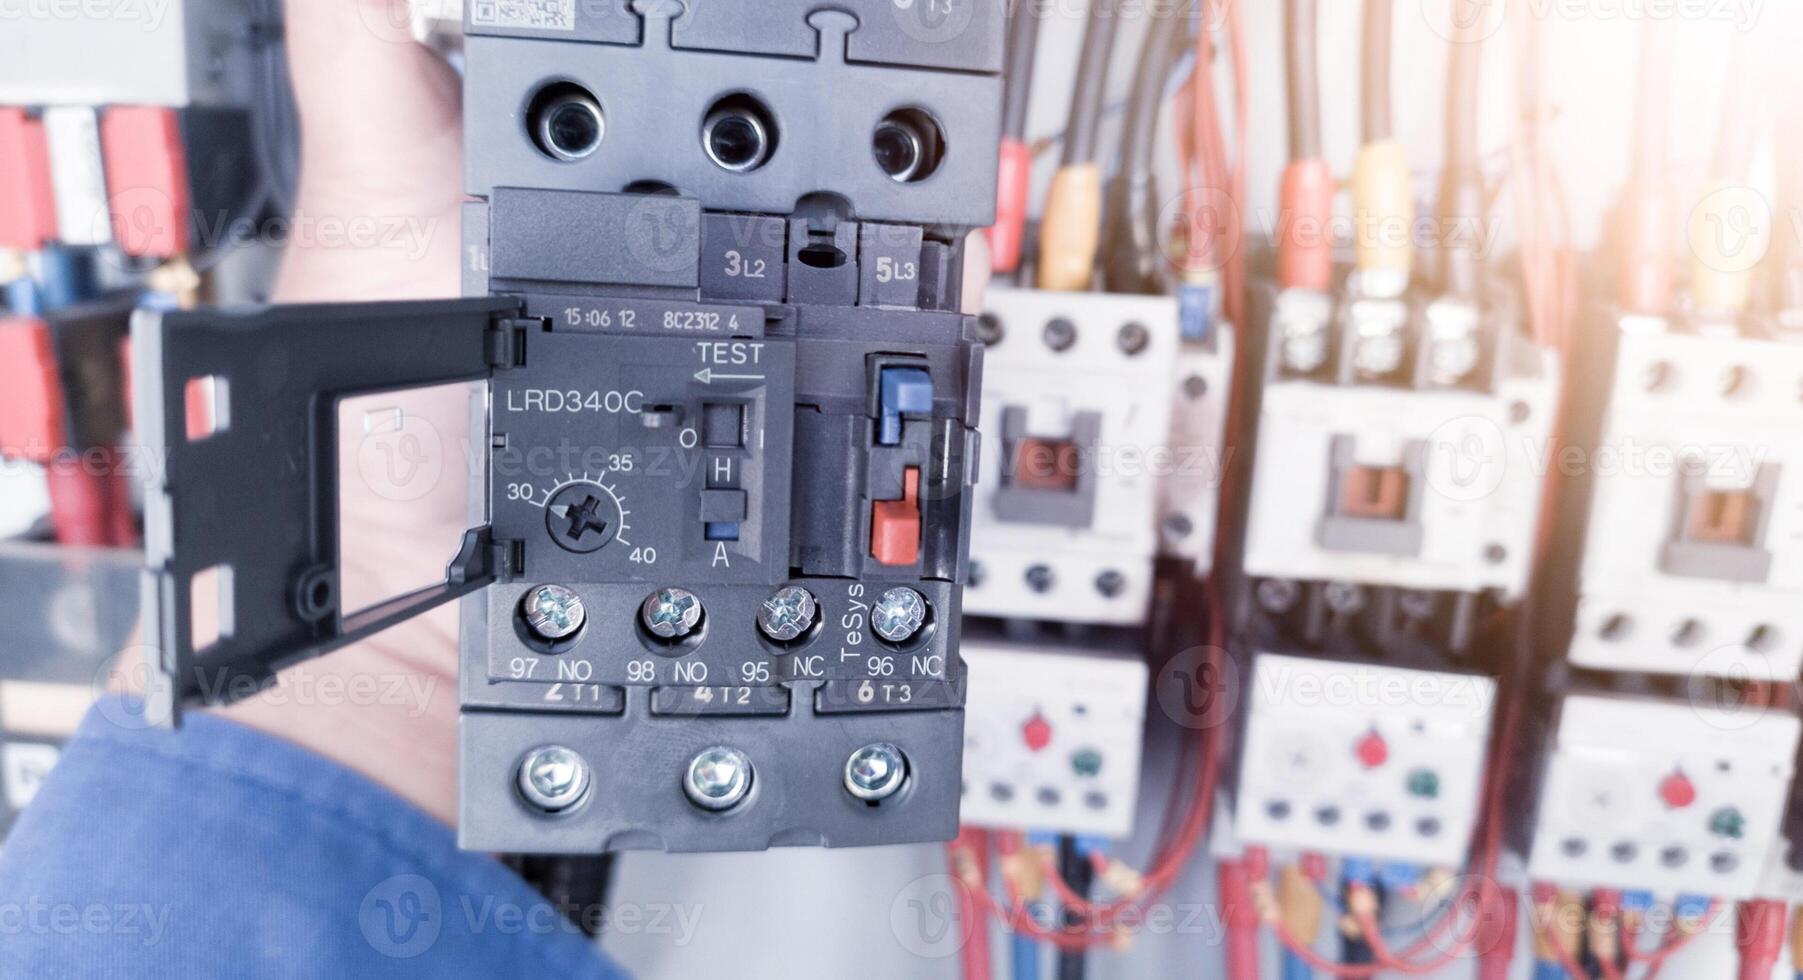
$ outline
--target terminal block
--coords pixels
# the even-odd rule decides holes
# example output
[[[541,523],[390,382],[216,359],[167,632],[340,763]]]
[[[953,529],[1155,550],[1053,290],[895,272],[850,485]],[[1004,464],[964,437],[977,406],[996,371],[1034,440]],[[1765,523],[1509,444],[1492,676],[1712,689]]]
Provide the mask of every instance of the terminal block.
[[[1803,446],[1797,436],[1803,417],[1795,380],[1803,376],[1803,345],[1769,337],[1678,332],[1642,317],[1622,322],[1612,384],[1592,465],[1578,606],[1570,650],[1572,663],[1592,669],[1789,681],[1803,668]]]
[[[949,18],[879,2],[708,7],[648,2],[586,5],[471,4],[465,10],[465,300],[141,315],[133,330],[142,437],[169,450],[166,469],[147,491],[148,621],[170,707],[353,641],[445,601],[461,599],[461,844],[480,850],[567,855],[646,847],[687,851],[934,841],[956,833],[965,684],[958,643],[976,453],[981,354],[976,318],[959,313],[963,235],[993,219],[1000,86],[1001,4],[959,4]],[[483,449],[472,525],[443,582],[356,612],[343,607],[336,493],[337,404],[354,394],[461,381],[478,383],[471,443]],[[229,567],[231,630],[202,649],[191,626],[196,573]],[[226,396],[215,430],[186,438],[182,392],[198,378]]]
[[[1142,651],[1130,645],[1070,644],[967,638],[964,651],[969,673],[968,723],[965,735],[963,820],[976,825],[1123,838],[1131,836],[1139,787],[1141,746],[1146,707],[1148,672]]]
[[[965,611],[986,616],[1126,625],[1145,621],[1162,534],[1186,554],[1205,560],[1213,539],[1214,505],[1222,471],[1222,429],[1233,336],[1223,328],[1206,344],[1179,343],[1177,303],[1169,297],[991,289],[981,321],[987,351],[982,401],[991,443],[982,460],[972,539],[973,578]]]
[[[1424,670],[1260,652],[1254,655],[1240,708],[1246,719],[1233,796],[1234,832],[1241,841],[1287,851],[1307,851],[1451,867],[1462,862],[1476,827],[1497,687],[1494,679],[1479,674]]]
[[[1328,295],[1289,289],[1276,297],[1270,316],[1273,326],[1260,401],[1244,563],[1247,574],[1260,579],[1331,583],[1423,593],[1489,593],[1511,600],[1526,589],[1558,386],[1555,356],[1520,335],[1503,289],[1480,306],[1439,298],[1431,301],[1348,299],[1338,311]]]
[[[1780,833],[1798,745],[1799,721],[1793,714],[1777,709],[1596,694],[1565,695],[1557,710],[1554,735],[1541,771],[1528,871],[1531,878],[1577,888],[1599,887],[1712,895],[1729,901],[1759,896],[1768,864],[1781,857]]]

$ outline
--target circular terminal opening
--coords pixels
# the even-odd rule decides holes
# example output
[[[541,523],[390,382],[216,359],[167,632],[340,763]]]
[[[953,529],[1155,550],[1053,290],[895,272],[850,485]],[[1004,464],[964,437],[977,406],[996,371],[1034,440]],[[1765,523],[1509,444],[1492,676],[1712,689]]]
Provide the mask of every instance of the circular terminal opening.
[[[978,339],[986,345],[993,346],[1001,341],[1005,333],[1004,323],[998,315],[992,312],[984,312],[977,317]]]
[[[1600,638],[1609,642],[1618,642],[1627,638],[1632,631],[1632,620],[1624,614],[1617,613],[1609,616],[1603,623],[1599,631]]]
[[[872,151],[879,168],[893,180],[903,183],[925,180],[936,170],[943,158],[945,143],[941,128],[931,115],[919,108],[909,107],[893,111],[880,120],[872,134]]]
[[[1145,351],[1150,344],[1150,332],[1142,323],[1130,322],[1123,325],[1117,333],[1117,347],[1128,356],[1135,356]]]
[[[573,83],[561,82],[544,87],[534,96],[528,110],[528,124],[530,135],[540,151],[555,160],[573,162],[591,155],[599,148],[605,136],[605,116],[597,99],[586,89]]]
[[[1655,361],[1647,366],[1644,378],[1644,384],[1647,391],[1656,393],[1670,391],[1676,384],[1676,370],[1669,362],[1661,361]]]
[[[1071,348],[1076,340],[1076,326],[1069,318],[1058,316],[1049,320],[1043,329],[1042,338],[1047,347],[1056,352],[1062,352]]]
[[[754,171],[766,163],[774,152],[777,141],[777,129],[769,110],[757,99],[745,93],[734,93],[718,100],[709,108],[702,123],[701,142],[705,153],[714,164],[729,172],[744,173]]]

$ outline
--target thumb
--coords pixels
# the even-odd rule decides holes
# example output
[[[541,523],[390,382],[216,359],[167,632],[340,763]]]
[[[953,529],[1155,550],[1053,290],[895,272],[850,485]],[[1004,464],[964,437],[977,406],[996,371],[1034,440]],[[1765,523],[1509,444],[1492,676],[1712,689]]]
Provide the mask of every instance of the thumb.
[[[302,136],[302,195],[328,187],[346,192],[361,188],[383,197],[399,193],[416,202],[419,194],[459,196],[461,180],[461,108],[458,76],[442,59],[412,39],[407,0],[293,0],[285,4],[287,52]]]

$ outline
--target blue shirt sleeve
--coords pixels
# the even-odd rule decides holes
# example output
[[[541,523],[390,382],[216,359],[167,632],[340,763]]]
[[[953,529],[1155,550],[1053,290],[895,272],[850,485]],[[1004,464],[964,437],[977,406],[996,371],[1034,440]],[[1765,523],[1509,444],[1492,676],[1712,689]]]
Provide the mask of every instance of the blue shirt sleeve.
[[[366,778],[296,746],[213,715],[190,714],[179,732],[150,727],[122,700],[108,697],[91,712],[0,851],[0,977],[61,978],[432,978],[544,977],[571,980],[623,977],[568,918],[489,855],[458,851],[452,830]]]

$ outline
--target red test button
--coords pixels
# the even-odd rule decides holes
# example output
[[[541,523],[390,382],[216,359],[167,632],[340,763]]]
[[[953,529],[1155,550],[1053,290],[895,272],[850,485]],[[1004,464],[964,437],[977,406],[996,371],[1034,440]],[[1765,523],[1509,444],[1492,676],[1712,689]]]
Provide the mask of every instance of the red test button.
[[[1374,730],[1361,738],[1354,747],[1355,755],[1366,768],[1375,768],[1381,765],[1387,760],[1388,754],[1387,744],[1381,735]]]
[[[1673,809],[1680,809],[1688,806],[1696,800],[1696,790],[1691,781],[1680,771],[1674,771],[1660,782],[1658,789],[1659,796],[1667,806]]]
[[[919,562],[922,524],[919,497],[920,467],[910,466],[904,469],[904,488],[901,500],[874,500],[871,509],[871,555],[879,564],[907,566]]]
[[[1029,749],[1036,752],[1045,748],[1052,739],[1052,726],[1040,715],[1036,713],[1022,725],[1022,734],[1023,740]]]

